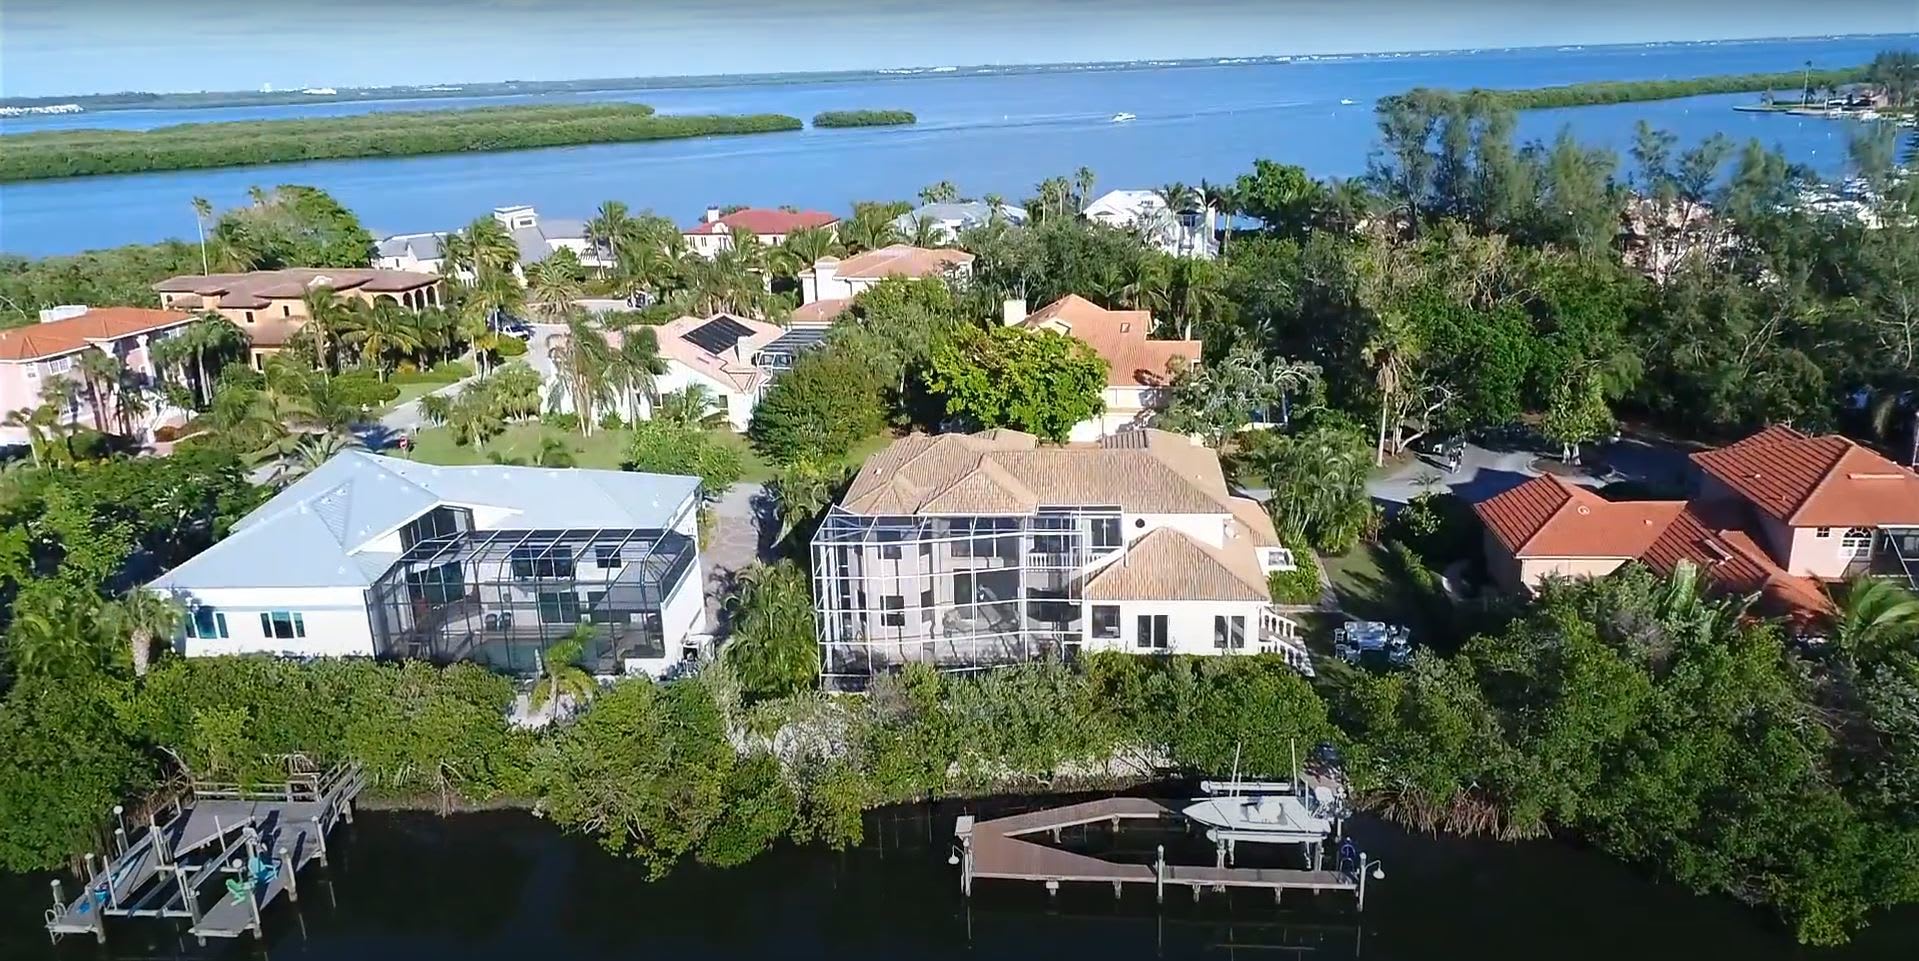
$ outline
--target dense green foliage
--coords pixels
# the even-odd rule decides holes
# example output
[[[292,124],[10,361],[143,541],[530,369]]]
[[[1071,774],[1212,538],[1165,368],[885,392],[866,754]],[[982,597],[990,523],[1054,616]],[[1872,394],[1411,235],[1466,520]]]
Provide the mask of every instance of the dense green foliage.
[[[89,129],[21,134],[0,159],[0,182],[47,178],[160,171],[330,159],[510,150],[580,144],[624,142],[796,130],[803,126],[797,118],[771,114],[733,116],[655,115],[652,108],[637,104],[603,104],[583,106],[519,106],[409,112],[386,112],[307,120],[240,121],[172,126],[143,131]]]
[[[656,419],[633,424],[633,435],[623,465],[625,469],[653,473],[689,475],[700,478],[702,498],[709,502],[720,498],[741,478],[744,469],[738,448],[718,440],[708,431],[699,427],[676,424]]]
[[[1107,381],[1108,363],[1081,340],[1049,331],[1031,331],[1016,327],[999,327],[986,330],[970,328],[934,348],[925,380],[929,389],[945,401],[945,412],[973,428],[1011,428],[1063,443],[1075,425],[1097,416],[1105,409],[1102,397]]]
[[[1284,530],[1281,534],[1281,544],[1291,550],[1296,567],[1290,571],[1276,571],[1268,575],[1269,592],[1274,602],[1283,605],[1315,605],[1321,600],[1322,590],[1320,563],[1311,543],[1298,533]]]
[[[777,379],[755,408],[748,434],[756,448],[769,458],[785,464],[804,457],[827,459],[837,457],[854,443],[879,431],[885,423],[886,409],[883,398],[887,385],[871,361],[846,350],[822,349],[805,353],[788,373]]]
[[[834,128],[901,125],[909,125],[917,122],[917,116],[908,110],[853,110],[849,111],[827,111],[814,115],[812,125],[817,128]]]
[[[1460,96],[1485,95],[1498,105],[1513,109],[1545,109],[1662,100],[1705,95],[1770,91],[1802,91],[1809,82],[1813,90],[1821,90],[1864,81],[1870,78],[1869,68],[1861,66],[1837,69],[1712,76],[1682,79],[1634,81],[1597,81],[1539,88],[1508,90],[1470,90]],[[1407,96],[1439,93],[1425,88],[1419,88]]]

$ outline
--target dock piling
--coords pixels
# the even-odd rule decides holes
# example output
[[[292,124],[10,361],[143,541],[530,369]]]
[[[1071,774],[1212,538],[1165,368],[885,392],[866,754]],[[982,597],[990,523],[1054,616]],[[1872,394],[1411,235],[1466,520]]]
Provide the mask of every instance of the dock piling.
[[[1156,902],[1163,904],[1166,869],[1164,844],[1156,845],[1155,876]]]
[[[1363,912],[1365,904],[1366,886],[1366,878],[1368,861],[1366,853],[1362,851],[1359,855],[1359,872],[1357,880],[1357,888],[1356,897],[1357,911]]]
[[[315,816],[310,819],[315,828],[312,834],[317,846],[317,857],[322,867],[328,866],[328,860],[326,834],[323,824],[319,816]]]
[[[297,903],[299,899],[297,879],[297,873],[290,859],[288,850],[284,845],[278,849],[277,856],[278,861],[277,870],[285,873],[289,901]]]

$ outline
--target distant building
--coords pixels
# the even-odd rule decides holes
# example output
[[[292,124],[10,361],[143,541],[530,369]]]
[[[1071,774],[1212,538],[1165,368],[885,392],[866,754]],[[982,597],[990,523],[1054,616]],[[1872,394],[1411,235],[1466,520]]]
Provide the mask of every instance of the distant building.
[[[268,356],[279,351],[308,318],[304,296],[314,288],[329,287],[338,297],[372,303],[383,300],[414,311],[441,304],[441,278],[438,274],[366,268],[291,268],[282,270],[173,277],[153,285],[165,308],[193,312],[211,312],[223,315],[240,327],[250,339],[250,363],[258,369]]]
[[[960,201],[927,204],[897,218],[892,223],[899,236],[910,239],[916,237],[920,222],[927,222],[935,228],[933,240],[939,243],[954,243],[961,232],[986,225],[994,219],[995,211],[1000,222],[1015,226],[1024,225],[1029,218],[1024,208],[1001,203],[995,207],[983,201]]]
[[[1510,589],[1533,589],[1549,576],[1603,576],[1634,559],[1667,574],[1683,560],[1695,564],[1715,588],[1732,594],[1757,594],[1769,608],[1806,622],[1832,610],[1823,585],[1852,575],[1891,576],[1913,584],[1919,571],[1919,475],[1839,435],[1808,436],[1786,427],[1773,427],[1728,446],[1691,455],[1702,476],[1700,492],[1688,501],[1614,501],[1553,476],[1536,478],[1474,506],[1487,531],[1488,568],[1497,582]]]
[[[691,251],[710,259],[723,250],[732,248],[732,236],[742,232],[754,234],[762,244],[773,246],[783,243],[788,235],[800,230],[818,228],[827,230],[836,237],[839,218],[833,214],[817,211],[790,211],[760,208],[746,208],[723,215],[718,207],[709,207],[701,223],[682,231],[683,238]]]
[[[87,351],[100,351],[119,359],[134,387],[151,388],[159,383],[159,372],[152,359],[152,346],[184,329],[195,317],[183,311],[125,307],[92,308],[81,306],[65,306],[42,310],[37,324],[0,331],[0,416],[34,409],[53,399],[62,423],[92,427],[97,423],[92,403],[76,364]],[[154,429],[168,423],[183,423],[187,414],[155,398],[130,426],[140,438],[150,438]],[[0,444],[24,444],[30,439],[25,427],[0,427]],[[101,412],[109,430],[119,430],[121,412],[110,405]]]
[[[1135,233],[1148,245],[1174,256],[1211,259],[1217,256],[1216,229],[1216,212],[1209,208],[1186,215],[1171,211],[1158,193],[1150,190],[1113,190],[1092,201],[1081,213],[1087,220]]]
[[[369,656],[478,663],[517,675],[535,673],[545,650],[582,627],[587,628],[586,666],[597,673],[661,674],[688,655],[700,653],[707,628],[696,518],[700,483],[693,477],[617,471],[498,466],[444,467],[351,451],[325,463],[237,522],[229,536],[146,586],[183,604],[187,613],[177,644],[187,657],[260,652],[294,657]]]
[[[1312,669],[1293,622],[1270,598],[1268,574],[1295,566],[1261,504],[1230,492],[1215,453],[1187,437],[1153,430],[1129,431],[1092,444],[1044,445],[1021,431],[995,430],[973,434],[909,435],[868,459],[811,542],[823,685],[829,690],[857,690],[912,663],[957,673],[1112,650],[1155,655],[1277,653],[1305,672]]]
[[[960,281],[970,278],[974,255],[957,249],[916,247],[904,244],[895,244],[842,259],[831,257],[824,258],[799,274],[803,305],[823,300],[849,300],[888,277],[912,278],[947,277]]]
[[[575,219],[543,218],[532,205],[495,207],[490,215],[506,229],[517,250],[516,275],[524,282],[524,267],[542,261],[562,248],[573,251],[584,266],[593,269],[611,267],[611,261],[587,239],[584,221]],[[443,241],[449,235],[444,231],[393,235],[382,239],[376,245],[375,266],[383,269],[439,273],[444,271]]]
[[[1150,424],[1152,416],[1170,403],[1169,388],[1180,367],[1199,363],[1202,345],[1199,341],[1151,339],[1153,320],[1149,311],[1110,311],[1076,295],[1069,295],[1031,314],[1026,314],[1023,301],[1009,301],[1005,308],[1004,322],[1031,330],[1047,330],[1080,339],[1108,363],[1108,383],[1103,393],[1104,413],[1074,427],[1069,439],[1086,442]]]

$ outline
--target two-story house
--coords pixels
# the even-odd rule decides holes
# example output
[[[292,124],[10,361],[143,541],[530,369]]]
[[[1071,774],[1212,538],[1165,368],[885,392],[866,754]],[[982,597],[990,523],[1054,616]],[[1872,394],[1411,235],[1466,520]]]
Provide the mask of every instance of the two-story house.
[[[734,236],[743,233],[752,233],[763,245],[774,246],[782,244],[788,235],[800,230],[818,228],[827,230],[837,237],[836,228],[840,220],[833,214],[817,211],[793,211],[759,208],[745,208],[723,215],[718,207],[709,207],[701,223],[682,231],[683,240],[691,251],[710,259],[723,250],[731,249]]]
[[[179,649],[188,656],[262,652],[291,656],[381,656],[439,661],[472,660],[509,673],[533,673],[542,651],[584,626],[589,640],[585,664],[597,673],[661,673],[704,646],[706,626],[696,515],[698,478],[619,471],[498,466],[444,467],[359,452],[337,455],[237,522],[226,538],[147,585],[187,608]]]
[[[370,303],[385,301],[415,311],[441,304],[441,277],[436,274],[366,268],[291,268],[278,270],[174,277],[152,285],[166,309],[219,314],[236,323],[250,339],[250,363],[258,369],[266,357],[280,350],[309,317],[304,298],[313,288],[328,287],[340,298]]]
[[[974,255],[957,249],[917,247],[905,244],[895,244],[842,259],[831,257],[823,258],[799,274],[803,305],[833,302],[843,306],[861,293],[890,277],[915,279],[931,277],[949,277],[959,284],[970,278]]]
[[[138,419],[121,417],[111,398],[117,389],[101,397],[102,410],[95,412],[92,398],[76,365],[86,351],[102,351],[118,359],[134,386],[149,387],[160,379],[149,348],[192,323],[194,316],[178,311],[130,307],[91,308],[82,306],[63,306],[42,310],[37,324],[0,331],[0,417],[53,402],[62,423],[118,430],[127,418],[135,434],[146,438],[160,424],[183,421],[186,413],[157,400],[138,407]],[[29,429],[23,426],[0,426],[0,444],[21,444],[29,442]]]
[[[968,671],[1102,650],[1158,654],[1282,653],[1302,669],[1311,670],[1292,623],[1271,602],[1266,575],[1293,565],[1260,503],[1230,494],[1215,453],[1187,437],[1149,429],[1120,433],[1093,444],[1041,445],[1032,435],[1006,430],[902,438],[868,459],[811,541],[823,686],[830,690],[859,690],[874,676],[920,662],[944,671]]]
[[[1825,586],[1853,575],[1888,575],[1914,582],[1919,571],[1919,475],[1839,435],[1810,436],[1777,425],[1726,447],[1691,455],[1701,475],[1698,493],[1688,501],[1615,501],[1555,477],[1539,477],[1474,506],[1487,531],[1486,551],[1493,579],[1509,589],[1532,589],[1548,576],[1602,576],[1635,559],[1667,574],[1685,560],[1701,569],[1718,589],[1732,593],[1757,593],[1771,610],[1805,619],[1830,610]]]
[[[1081,340],[1108,363],[1108,382],[1102,394],[1105,412],[1073,427],[1070,440],[1089,441],[1145,425],[1170,402],[1169,389],[1180,367],[1199,364],[1203,344],[1195,340],[1160,340],[1149,336],[1154,321],[1148,310],[1108,310],[1077,295],[1068,295],[1029,315],[1025,313],[1023,301],[1010,301],[1005,305],[1004,323],[1034,330],[1048,330]]]

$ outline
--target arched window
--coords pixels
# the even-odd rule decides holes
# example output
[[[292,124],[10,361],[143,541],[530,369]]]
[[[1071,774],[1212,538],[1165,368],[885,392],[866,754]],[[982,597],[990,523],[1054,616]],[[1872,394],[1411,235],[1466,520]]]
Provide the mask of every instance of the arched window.
[[[1844,556],[1855,559],[1864,559],[1870,557],[1872,550],[1873,530],[1869,528],[1855,527],[1847,530],[1841,541],[1841,551]]]

